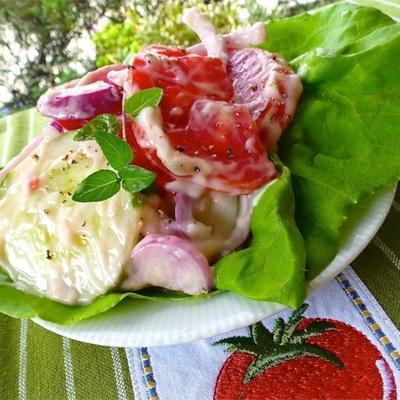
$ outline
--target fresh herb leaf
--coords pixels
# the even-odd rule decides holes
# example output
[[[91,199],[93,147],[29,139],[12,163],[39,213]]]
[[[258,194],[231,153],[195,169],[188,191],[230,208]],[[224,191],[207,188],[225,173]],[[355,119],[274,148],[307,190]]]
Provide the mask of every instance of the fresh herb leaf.
[[[119,132],[120,128],[120,124],[118,120],[114,115],[110,114],[103,114],[96,117],[86,124],[85,126],[78,130],[73,140],[80,141],[94,139],[95,135],[101,133],[107,133],[115,135]]]
[[[78,202],[96,202],[105,200],[115,195],[120,189],[120,179],[114,171],[104,169],[95,172],[82,181],[78,186],[71,199]]]
[[[138,192],[150,186],[154,181],[157,175],[151,171],[145,169],[134,165],[129,165],[122,168],[118,171],[119,176],[122,180],[122,185],[125,190],[132,193]]]
[[[131,148],[128,143],[124,140],[114,135],[106,133],[95,133],[95,139],[99,145],[105,157],[113,169],[118,170],[125,166],[133,161],[133,153]]]
[[[252,239],[248,248],[230,254],[217,261],[215,272],[215,282],[218,289],[229,290],[252,299],[277,302],[293,307],[300,306],[304,300],[306,292],[304,272],[305,260],[304,242],[294,220],[294,201],[289,170],[284,166],[281,176],[267,186],[258,203],[254,208],[251,225]]]
[[[125,190],[131,193],[136,193],[148,187],[154,182],[156,175],[152,172],[137,166],[129,165],[133,160],[133,153],[131,148],[127,142],[115,135],[104,131],[92,131],[92,135],[100,147],[110,166],[114,169],[118,171],[118,175],[114,171],[108,170],[101,170],[96,172],[85,179],[78,187],[72,198],[74,201],[83,202],[90,202],[101,201],[110,198],[119,191],[121,184]]]
[[[141,110],[147,107],[157,107],[161,100],[164,91],[160,88],[154,87],[137,92],[130,97],[125,103],[124,108],[125,113],[129,114],[133,118],[137,117]]]

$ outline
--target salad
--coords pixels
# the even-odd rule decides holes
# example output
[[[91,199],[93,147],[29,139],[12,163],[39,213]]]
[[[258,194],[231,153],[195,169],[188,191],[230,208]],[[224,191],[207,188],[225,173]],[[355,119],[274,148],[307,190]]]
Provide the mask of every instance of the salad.
[[[17,285],[32,292],[66,304],[85,304],[115,288],[134,291],[154,286],[196,295],[211,291],[214,287],[211,265],[223,256],[239,248],[249,237],[253,195],[278,175],[274,165],[268,158],[268,151],[274,149],[281,133],[293,117],[302,88],[300,79],[281,56],[247,46],[261,44],[265,38],[265,24],[258,24],[222,38],[207,17],[195,9],[187,9],[183,19],[198,35],[203,43],[187,49],[175,46],[152,45],[133,55],[127,65],[112,65],[89,73],[79,80],[50,90],[39,99],[38,110],[53,121],[44,133],[26,148],[1,173],[8,176],[6,194],[1,203],[3,246],[0,262]],[[153,190],[145,190],[154,182]]]
[[[385,75],[376,77],[382,59],[390,60],[400,46],[399,25],[378,11],[341,2],[313,13],[268,23],[268,37],[263,23],[223,36],[218,33],[207,17],[195,9],[186,10],[183,21],[199,36],[201,43],[187,48],[157,44],[147,46],[124,63],[106,66],[46,92],[37,103],[39,112],[50,119],[44,131],[1,170],[2,194],[0,200],[0,310],[15,316],[38,316],[59,323],[72,323],[107,310],[125,298],[172,299],[199,297],[225,289],[253,299],[275,301],[291,306],[300,305],[306,294],[306,280],[317,276],[335,256],[345,223],[357,205],[379,190],[395,183],[399,177],[399,136],[396,132],[396,96],[386,103],[388,90],[397,87],[397,63],[390,63]]]

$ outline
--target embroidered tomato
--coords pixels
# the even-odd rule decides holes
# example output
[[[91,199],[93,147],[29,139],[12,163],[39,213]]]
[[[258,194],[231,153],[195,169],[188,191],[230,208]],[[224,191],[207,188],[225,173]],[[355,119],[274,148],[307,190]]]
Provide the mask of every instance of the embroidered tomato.
[[[348,399],[396,399],[396,387],[392,371],[376,347],[360,332],[353,327],[340,321],[316,318],[303,320],[303,314],[308,305],[304,305],[294,313],[286,325],[280,317],[276,322],[274,332],[270,332],[260,323],[251,326],[251,337],[237,337],[224,339],[216,343],[228,345],[228,350],[233,353],[224,364],[217,379],[213,400],[222,400],[239,399],[243,400],[292,399],[306,400],[321,399],[343,400]]]

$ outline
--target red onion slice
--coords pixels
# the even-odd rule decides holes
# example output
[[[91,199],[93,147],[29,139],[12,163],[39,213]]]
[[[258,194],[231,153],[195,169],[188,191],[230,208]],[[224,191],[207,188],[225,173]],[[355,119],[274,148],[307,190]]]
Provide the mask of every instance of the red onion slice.
[[[247,48],[230,52],[227,67],[228,76],[234,88],[235,94],[235,102],[246,106],[253,118],[261,129],[260,136],[267,150],[276,151],[276,146],[281,134],[291,121],[296,110],[298,102],[302,92],[302,85],[300,77],[296,74],[281,56],[259,49]]]
[[[215,57],[221,59],[222,63],[226,63],[228,56],[226,52],[226,44],[223,38],[211,22],[208,16],[201,13],[197,8],[188,8],[190,9],[185,9],[181,20],[192,30],[197,34],[205,48],[209,57]]]
[[[180,291],[192,295],[197,295],[211,290],[213,286],[213,279],[211,270],[206,259],[197,249],[193,247],[189,241],[172,235],[158,235],[154,234],[146,237],[136,245],[132,252],[127,268],[128,277],[122,282],[121,287],[126,290],[138,290],[150,286],[155,286]]]
[[[258,22],[253,25],[222,36],[224,40],[226,48],[230,50],[246,48],[252,46],[256,46],[262,43],[266,40],[266,33],[265,24],[261,22]],[[188,53],[203,55],[207,55],[207,51],[203,43],[199,43],[194,45],[186,49]]]
[[[193,222],[192,211],[192,199],[186,193],[180,192],[175,194],[175,218],[177,227],[182,233],[186,234],[187,228],[189,223]]]
[[[64,130],[63,126],[56,120],[52,120],[50,123],[50,126],[55,129],[60,133],[62,133]]]
[[[192,212],[193,198],[182,192],[178,192],[175,196],[175,212],[176,228],[179,230],[180,234],[179,236],[187,237],[193,239],[200,239],[200,240],[205,238],[209,239],[212,234],[212,227],[206,225],[201,222],[197,221],[193,218]]]
[[[67,85],[61,86],[50,90],[40,97],[37,106],[40,113],[45,116],[60,120],[84,120],[91,119],[100,114],[105,113],[120,114],[122,107],[122,95],[117,86],[103,81],[97,81],[87,85],[71,87]]]

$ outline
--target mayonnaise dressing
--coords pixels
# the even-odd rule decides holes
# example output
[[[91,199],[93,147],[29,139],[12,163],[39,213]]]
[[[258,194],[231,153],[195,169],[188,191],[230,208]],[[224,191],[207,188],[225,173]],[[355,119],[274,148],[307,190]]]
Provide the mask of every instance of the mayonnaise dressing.
[[[108,80],[112,82],[112,80],[108,79],[112,74],[117,72],[127,70],[126,65],[122,64],[113,64],[111,65],[107,65],[97,69],[93,71],[91,71],[86,74],[77,82],[76,86],[82,86],[90,84],[99,81],[106,81]],[[119,84],[114,82],[113,82],[118,86],[123,86]]]
[[[192,218],[188,223],[185,232],[188,236],[195,247],[211,261],[215,260],[219,256],[223,253],[226,248],[226,242],[235,227],[235,224],[238,213],[238,201],[239,197],[230,195],[215,191],[211,191],[200,198],[193,201],[191,209]]]
[[[94,203],[80,203],[72,201],[71,197],[79,182],[96,170],[109,168],[100,148],[95,141],[73,142],[73,134],[65,134],[54,137],[46,137],[33,153],[13,169],[4,183],[7,190],[0,202],[0,262],[19,288],[68,304],[84,304],[94,299],[119,283],[124,266],[139,236],[141,208],[133,208],[131,204],[131,195],[122,190],[115,196],[107,200]]]
[[[167,58],[158,54],[156,49],[152,48],[145,48],[139,55],[140,58],[147,61],[140,69],[144,73],[148,74],[155,81],[165,79],[165,68],[169,68],[170,74],[168,77],[169,81],[181,86],[192,85],[201,91],[208,91],[220,97],[226,96],[226,93],[222,90],[219,82],[209,82],[199,81],[196,77],[201,76],[204,68],[203,63],[193,63],[189,70],[183,68],[177,63],[169,63]],[[128,79],[124,85],[124,90],[127,94],[127,97],[131,96],[135,91],[141,90],[138,86],[134,84],[132,79]],[[198,54],[189,54],[185,56],[188,58],[196,59],[200,57]]]

